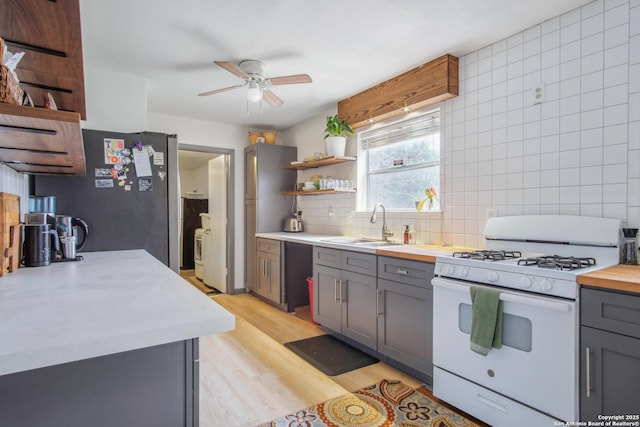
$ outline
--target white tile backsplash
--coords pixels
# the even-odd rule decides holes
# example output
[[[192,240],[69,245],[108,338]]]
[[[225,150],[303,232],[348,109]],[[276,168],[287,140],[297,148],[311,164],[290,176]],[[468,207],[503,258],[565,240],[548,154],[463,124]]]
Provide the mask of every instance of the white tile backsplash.
[[[28,175],[15,172],[14,170],[4,165],[0,165],[0,192],[18,195],[20,198],[20,218],[23,218],[24,213],[28,212],[28,200],[29,194],[28,179]]]

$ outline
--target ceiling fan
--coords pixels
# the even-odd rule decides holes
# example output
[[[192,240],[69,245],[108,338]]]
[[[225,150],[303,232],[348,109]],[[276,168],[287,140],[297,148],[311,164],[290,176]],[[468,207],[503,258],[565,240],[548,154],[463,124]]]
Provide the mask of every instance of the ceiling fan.
[[[247,100],[250,102],[258,102],[263,99],[273,107],[281,105],[284,101],[274,94],[270,89],[272,86],[292,84],[310,83],[312,81],[309,75],[305,74],[300,74],[268,78],[265,75],[266,68],[265,64],[260,61],[254,60],[245,60],[240,62],[237,66],[229,62],[223,61],[214,61],[214,63],[229,72],[245,80],[244,84],[240,84],[211,91],[200,93],[197,96],[207,96],[247,86]]]

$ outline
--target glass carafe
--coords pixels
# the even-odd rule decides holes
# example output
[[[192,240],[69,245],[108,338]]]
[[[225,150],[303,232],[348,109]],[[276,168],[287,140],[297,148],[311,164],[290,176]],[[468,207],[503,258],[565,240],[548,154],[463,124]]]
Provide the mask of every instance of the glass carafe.
[[[636,238],[638,230],[637,228],[623,228],[623,239],[621,251],[621,263],[624,264],[634,265],[638,264],[638,251],[637,238]]]

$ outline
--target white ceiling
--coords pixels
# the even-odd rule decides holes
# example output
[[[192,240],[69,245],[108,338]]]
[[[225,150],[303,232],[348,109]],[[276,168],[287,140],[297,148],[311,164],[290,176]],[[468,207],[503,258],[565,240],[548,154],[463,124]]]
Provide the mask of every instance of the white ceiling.
[[[310,1],[290,0],[81,0],[81,12],[85,66],[125,73],[148,79],[148,110],[154,112],[266,129],[284,129],[335,107],[338,101],[446,53],[459,57],[589,2],[585,0],[335,0]],[[267,63],[267,77],[305,73],[312,77],[314,83],[273,87],[272,91],[286,102],[276,109],[265,103],[261,110],[248,114],[245,88],[200,98],[197,93],[243,83],[241,79],[214,65],[213,60],[237,63],[244,59],[257,59]]]

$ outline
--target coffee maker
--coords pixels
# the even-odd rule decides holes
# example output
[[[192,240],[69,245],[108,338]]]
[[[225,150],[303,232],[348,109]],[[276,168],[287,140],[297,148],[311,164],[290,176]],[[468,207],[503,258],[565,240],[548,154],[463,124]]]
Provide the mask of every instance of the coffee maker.
[[[56,215],[55,218],[56,228],[62,249],[62,260],[68,261],[73,260],[79,260],[83,259],[75,253],[81,250],[87,242],[89,232],[87,223],[83,220],[79,218],[66,215]]]
[[[58,236],[55,230],[52,230],[50,224],[25,224],[24,229],[23,260],[23,264],[27,267],[36,267],[49,265],[55,258],[60,249]]]
[[[88,236],[88,224],[80,218],[66,215],[56,215],[56,196],[29,196],[29,211],[25,216],[25,238],[23,263],[27,266],[49,265],[50,262],[79,261],[84,258],[77,255],[77,251],[81,250],[87,242]]]

